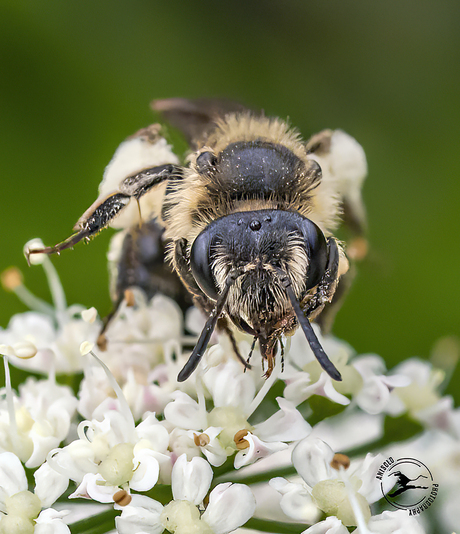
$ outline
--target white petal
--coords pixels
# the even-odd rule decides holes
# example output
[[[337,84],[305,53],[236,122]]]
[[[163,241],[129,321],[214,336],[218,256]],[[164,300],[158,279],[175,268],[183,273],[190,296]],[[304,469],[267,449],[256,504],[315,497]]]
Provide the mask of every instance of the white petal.
[[[326,519],[326,520],[316,524],[304,531],[302,534],[348,534],[348,529],[344,526],[340,520],[335,517],[331,516]]]
[[[48,463],[44,463],[34,474],[35,482],[35,493],[41,501],[44,507],[49,507],[62,495],[67,488],[69,483],[69,478],[53,470]]]
[[[255,435],[248,432],[244,439],[249,442],[249,447],[238,452],[235,457],[234,464],[235,469],[239,469],[242,467],[250,464],[261,458],[267,457],[274,453],[288,448],[287,444],[279,441],[269,442],[264,442]]]
[[[248,486],[241,484],[235,484],[228,483],[219,485],[210,493],[209,500],[209,504],[202,518],[213,530],[215,534],[225,534],[231,532],[248,521],[254,513],[256,505],[254,496]]]
[[[159,463],[155,456],[155,451],[148,449],[142,449],[136,452],[133,460],[134,468],[133,476],[129,483],[130,488],[136,491],[148,491],[157,483],[159,475]]]
[[[373,376],[365,381],[362,389],[355,397],[356,402],[361,409],[371,414],[379,414],[384,410],[389,400],[390,393],[387,387],[378,376]]]
[[[269,484],[282,495],[280,506],[283,512],[289,517],[297,521],[304,521],[307,523],[313,523],[319,519],[320,512],[316,505],[314,504],[310,495],[303,484],[299,484],[291,483],[280,477],[270,480]]]
[[[22,491],[27,490],[27,480],[24,469],[18,457],[14,454],[10,452],[5,452],[0,455],[0,505],[2,508],[6,498]]]
[[[255,386],[254,381],[250,373],[244,373],[244,369],[239,362],[230,359],[228,362],[209,369],[204,376],[205,383],[213,398],[214,406],[218,407],[229,406],[239,407],[244,410],[249,406],[255,395]]]
[[[397,511],[386,511],[381,514],[371,517],[368,525],[373,534],[425,534],[424,530],[418,521],[415,516],[409,516],[408,511],[404,510],[399,510]],[[356,529],[356,534],[360,534],[360,530]]]
[[[353,461],[353,463],[349,470],[349,476],[353,475],[362,481],[362,485],[359,487],[358,492],[365,497],[368,503],[371,504],[379,500],[382,496],[380,484],[379,480],[376,477],[380,465],[385,461],[385,457],[381,454],[373,455],[369,453],[363,460],[357,463],[356,468]]]
[[[166,452],[169,444],[169,434],[166,428],[156,419],[155,414],[151,413],[136,427],[136,433],[139,438],[148,439],[152,448],[153,449],[158,452]]]
[[[164,507],[158,502],[145,496],[139,495],[133,495],[131,503],[129,505],[122,508],[115,506],[118,509],[122,509],[122,514],[115,519],[118,534],[160,534],[164,531],[164,527],[160,522],[160,515]]]
[[[189,430],[202,430],[207,426],[206,421],[206,415],[196,401],[195,401],[188,395],[178,390],[175,394],[175,400],[167,405],[164,410],[165,419],[175,426]]]
[[[296,370],[293,378],[288,381],[286,386],[284,389],[284,397],[289,400],[293,402],[296,406],[311,396],[310,389],[308,389],[311,384],[311,379],[309,374],[304,372],[299,372]]]
[[[412,381],[410,377],[398,374],[393,375],[383,376],[381,378],[384,383],[390,388],[405,387],[409,385]]]
[[[113,503],[113,495],[120,489],[114,486],[104,485],[104,478],[99,474],[88,473],[83,478],[82,482],[75,491],[68,498],[90,498],[102,503]]]
[[[172,489],[174,500],[185,500],[197,505],[201,503],[208,492],[213,476],[213,472],[211,467],[207,461],[202,458],[195,457],[189,463],[185,454],[183,454],[177,460],[172,469]]]
[[[299,474],[311,488],[315,486],[319,481],[331,478],[332,470],[329,463],[333,460],[334,453],[330,447],[324,442],[317,438],[307,438],[298,443],[292,454],[292,459],[294,466]]]
[[[255,426],[255,434],[264,441],[293,441],[305,438],[311,432],[311,427],[304,419],[300,413],[290,401],[278,396],[277,400],[280,410],[264,422]]]
[[[59,512],[53,509],[49,508],[41,512],[36,520],[36,525],[34,530],[34,534],[70,534],[71,531],[62,518],[66,516],[69,512],[63,511]]]

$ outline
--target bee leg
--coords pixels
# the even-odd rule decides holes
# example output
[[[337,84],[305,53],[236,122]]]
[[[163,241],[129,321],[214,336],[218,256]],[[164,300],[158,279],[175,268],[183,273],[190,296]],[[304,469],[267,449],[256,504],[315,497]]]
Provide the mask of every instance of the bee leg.
[[[306,317],[314,319],[320,314],[327,303],[331,302],[337,287],[339,269],[340,255],[337,242],[334,238],[329,237],[327,242],[328,244],[328,261],[324,274],[316,288],[315,294],[308,300],[305,307],[301,303],[301,307]]]
[[[127,206],[133,197],[137,201],[147,192],[157,185],[173,176],[182,173],[180,167],[170,164],[150,168],[124,179],[119,186],[119,191],[109,194],[108,196],[97,199],[85,212],[77,222],[74,228],[77,232],[64,241],[54,246],[31,250],[26,250],[26,259],[32,254],[43,253],[47,254],[58,253],[68,248],[72,248],[76,244],[83,239],[89,239],[108,226],[121,210]]]
[[[94,203],[82,216],[75,226],[78,231],[64,241],[54,246],[40,249],[26,250],[26,256],[27,260],[31,254],[43,253],[47,254],[58,253],[68,248],[72,248],[76,244],[83,239],[88,239],[93,236],[106,227],[110,222],[130,201],[129,197],[121,193],[114,193]]]
[[[281,364],[281,372],[285,371],[284,370],[284,364],[285,348],[283,343],[281,339],[279,340],[280,346]]]
[[[326,334],[331,331],[336,315],[340,309],[356,275],[356,268],[354,263],[352,263],[349,270],[345,274],[340,277],[334,294],[331,302],[325,304],[323,309],[315,319],[315,322],[320,326],[322,334]]]
[[[247,366],[245,366],[245,370],[244,370],[245,372],[247,368],[251,368],[251,366],[249,364],[251,358],[257,341],[257,337],[254,337],[249,354],[246,361]]]
[[[277,342],[275,338],[267,340],[259,336],[259,341],[262,358],[262,367],[265,360],[267,364],[267,367],[264,374],[264,378],[268,379],[271,375],[275,366],[275,359],[277,347]]]
[[[203,292],[198,286],[191,272],[189,265],[189,260],[187,256],[187,244],[188,246],[187,239],[183,238],[175,241],[174,252],[174,266],[182,282],[191,295],[193,295],[194,300],[198,302],[199,307],[209,314],[213,306],[209,304],[209,300]]]

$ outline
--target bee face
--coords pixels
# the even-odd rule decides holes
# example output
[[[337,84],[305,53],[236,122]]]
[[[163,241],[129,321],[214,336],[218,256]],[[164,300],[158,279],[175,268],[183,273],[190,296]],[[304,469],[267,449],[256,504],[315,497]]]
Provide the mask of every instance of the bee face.
[[[179,375],[178,380],[186,380],[197,366],[216,325],[225,330],[231,337],[235,351],[241,359],[228,322],[254,336],[267,363],[266,377],[272,372],[276,352],[281,336],[300,326],[320,364],[333,378],[340,380],[340,375],[325,354],[310,324],[310,319],[324,317],[323,309],[333,298],[340,276],[347,272],[348,262],[341,244],[333,236],[342,209],[347,219],[354,221],[353,229],[358,235],[365,226],[364,211],[360,198],[360,187],[367,170],[364,153],[356,141],[343,132],[326,130],[305,143],[284,121],[242,111],[241,106],[219,101],[171,99],[154,103],[153,107],[184,132],[195,152],[189,156],[187,165],[182,167],[162,136],[158,126],[153,127],[151,137],[141,133],[121,146],[101,186],[101,195],[83,215],[76,226],[77,233],[58,245],[30,252],[54,253],[69,248],[82,239],[88,239],[115,220],[130,236],[136,247],[126,247],[130,251],[143,246],[145,237],[133,217],[138,206],[146,220],[143,229],[155,228],[159,249],[166,243],[166,258],[197,306],[208,315],[208,320],[187,364]],[[129,262],[129,272],[141,273],[144,281],[151,262],[140,260],[144,251],[138,251],[136,258]],[[139,273],[129,279],[132,284],[142,285]],[[161,288],[161,283],[146,286],[151,294]],[[128,272],[120,260],[120,273]],[[151,267],[158,273],[165,268]],[[130,209],[131,218],[124,217]],[[119,159],[125,166],[120,170]]]
[[[229,291],[224,310],[234,323],[258,337],[270,337],[276,332],[281,333],[292,328],[296,324],[295,315],[279,274],[286,273],[293,288],[295,296],[299,301],[304,300],[310,290],[318,284],[325,271],[327,263],[327,243],[322,231],[308,219],[296,213],[270,209],[229,214],[212,222],[196,238],[191,248],[190,265],[193,276],[200,288],[211,300],[216,301],[224,288],[230,272],[240,273]]]

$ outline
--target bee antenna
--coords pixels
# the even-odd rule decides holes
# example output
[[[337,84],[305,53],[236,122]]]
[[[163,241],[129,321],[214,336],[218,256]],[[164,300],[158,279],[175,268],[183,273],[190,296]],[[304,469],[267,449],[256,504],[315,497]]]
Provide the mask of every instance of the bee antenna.
[[[313,329],[309,320],[305,315],[296,297],[289,278],[286,273],[280,270],[281,281],[284,286],[297,318],[309,344],[318,362],[330,377],[337,381],[341,381],[342,378],[339,372],[330,360],[321,345]]]
[[[236,270],[229,273],[226,280],[224,289],[223,290],[218,297],[216,304],[209,317],[202,331],[197,343],[190,356],[177,378],[178,382],[182,382],[189,378],[198,365],[206,349],[212,334],[214,330],[218,319],[221,314],[231,286],[242,273],[241,271]]]

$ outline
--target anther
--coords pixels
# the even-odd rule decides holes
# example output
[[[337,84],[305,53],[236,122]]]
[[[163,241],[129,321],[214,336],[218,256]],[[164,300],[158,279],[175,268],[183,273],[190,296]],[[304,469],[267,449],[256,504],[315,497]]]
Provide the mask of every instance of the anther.
[[[195,445],[200,447],[204,447],[210,443],[210,439],[208,435],[204,433],[200,434],[194,434],[194,441]]]
[[[348,456],[344,454],[340,453],[336,453],[330,463],[330,465],[333,469],[338,470],[342,467],[346,470],[350,465],[350,460]]]
[[[245,439],[244,438],[249,434],[248,430],[244,429],[242,429],[237,432],[234,436],[234,441],[238,450],[242,450],[247,448],[250,446],[249,442]]]
[[[1,272],[1,283],[5,291],[13,291],[19,286],[23,285],[23,279],[21,271],[16,267],[11,267]]]
[[[124,296],[126,303],[127,307],[134,307],[135,303],[135,297],[133,291],[129,289],[126,289],[124,292]]]
[[[124,490],[119,490],[113,495],[113,499],[115,503],[122,507],[126,506],[130,504],[132,500],[132,496],[127,492]]]

